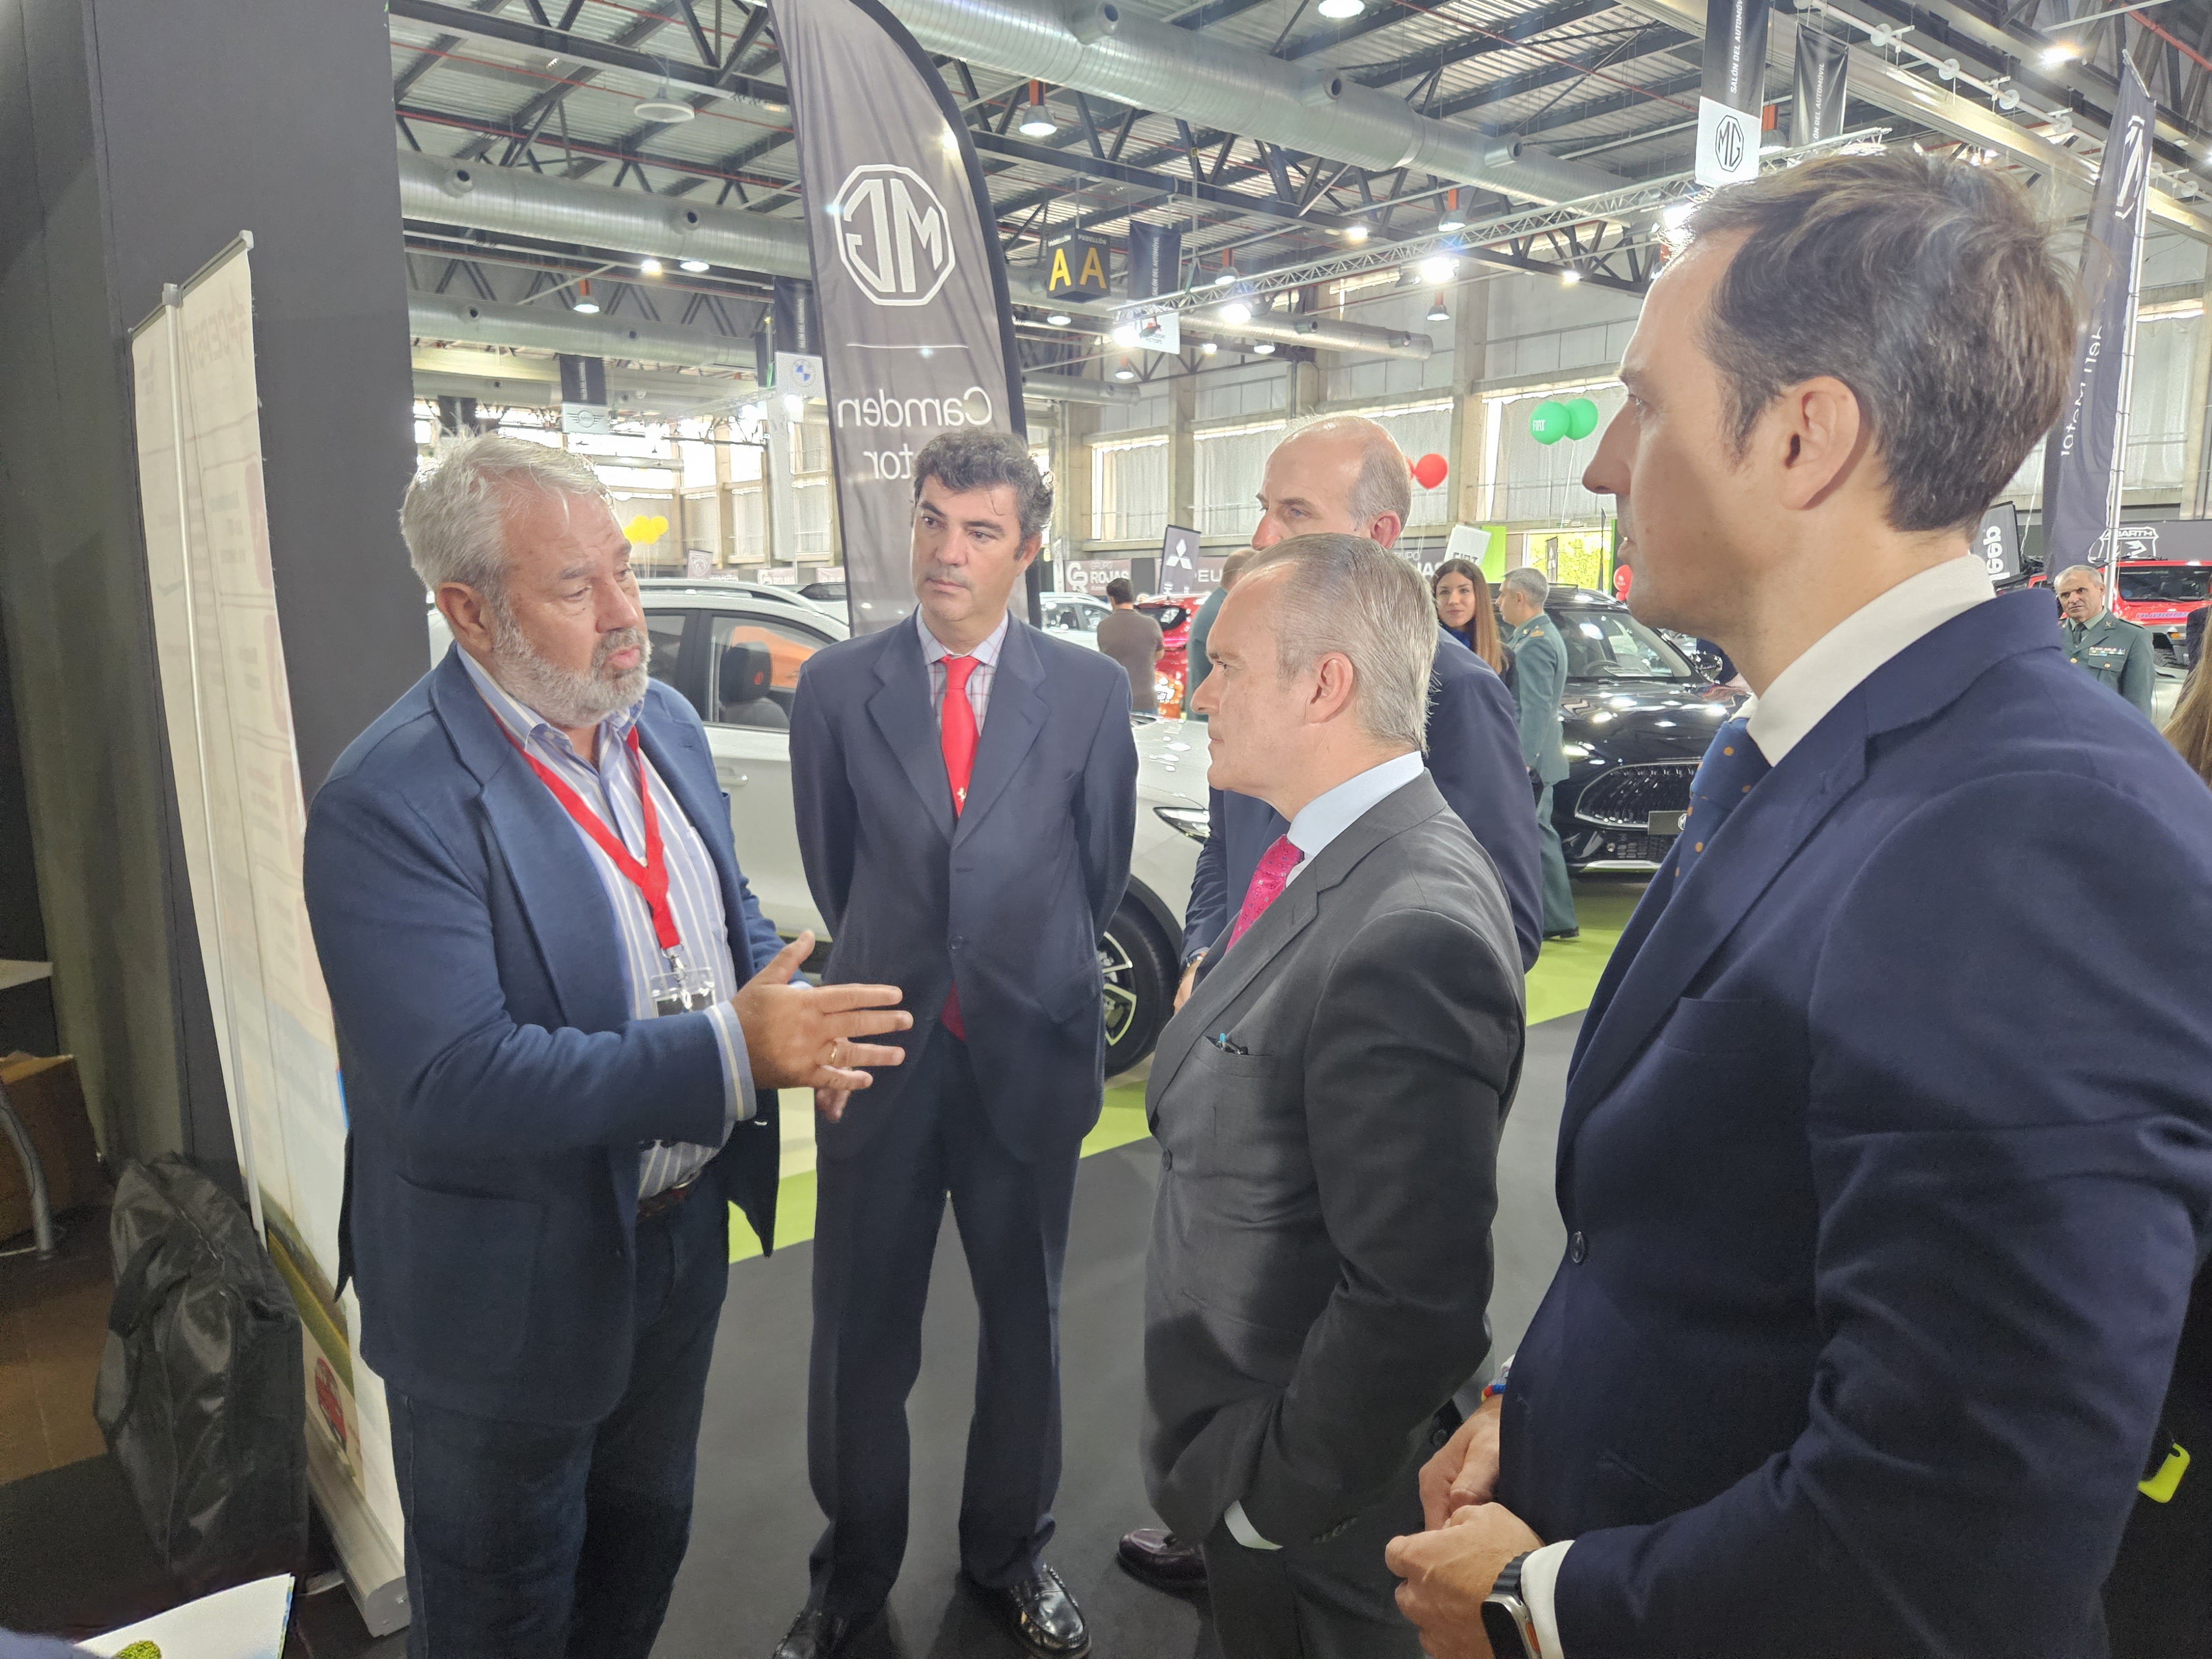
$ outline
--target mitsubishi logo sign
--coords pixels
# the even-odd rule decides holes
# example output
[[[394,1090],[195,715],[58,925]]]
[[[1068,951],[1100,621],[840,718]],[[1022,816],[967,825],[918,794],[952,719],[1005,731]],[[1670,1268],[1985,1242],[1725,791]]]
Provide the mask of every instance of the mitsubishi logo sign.
[[[937,295],[956,264],[945,209],[929,185],[913,169],[885,163],[857,167],[845,179],[829,210],[838,221],[836,234],[842,264],[864,292],[878,306],[908,307],[927,304]]]

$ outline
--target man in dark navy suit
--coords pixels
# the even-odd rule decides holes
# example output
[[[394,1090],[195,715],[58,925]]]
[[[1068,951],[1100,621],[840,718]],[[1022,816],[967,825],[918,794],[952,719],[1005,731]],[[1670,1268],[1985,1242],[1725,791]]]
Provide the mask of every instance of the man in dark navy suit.
[[[646,1659],[687,1545],[704,1385],[727,1279],[730,1204],[769,1243],[777,1183],[776,1087],[864,1085],[901,1050],[851,1041],[906,1027],[892,988],[793,984],[811,935],[782,949],[735,863],[729,819],[697,713],[647,672],[648,646],[626,540],[590,464],[538,445],[489,434],[454,445],[409,489],[401,525],[415,568],[453,629],[446,659],[345,750],[312,805],[305,836],[305,896],[337,1031],[349,1119],[340,1267],[358,1282],[363,1356],[383,1379],[404,1525],[411,1659],[523,1654]]]
[[[817,1097],[818,1184],[809,1449],[813,1490],[830,1522],[812,1555],[810,1600],[778,1653],[781,1659],[816,1659],[842,1651],[893,1588],[907,1539],[909,1453],[904,1402],[916,1376],[931,1259],[949,1194],[979,1304],[982,1339],[959,1528],[963,1569],[1031,1652],[1056,1656],[1088,1651],[1077,1604],[1043,1560],[1061,1460],[1056,1311],[1079,1145],[1101,1111],[1104,1037],[1097,940],[1127,888],[1134,825],[1136,763],[1127,677],[1111,659],[1055,641],[1009,615],[1007,604],[1039,549],[1052,498],[1023,444],[1008,434],[969,430],[935,439],[916,459],[913,561],[918,611],[890,628],[822,650],[805,665],[793,716],[792,763],[799,840],[811,887],[832,934],[825,983],[897,975],[917,1018],[903,1069],[849,1099],[832,1090]]]
[[[1438,626],[1429,688],[1425,763],[1439,792],[1492,862],[1508,900],[1522,967],[1533,966],[1541,945],[1542,910],[1540,835],[1529,799],[1514,696],[1491,666]],[[1361,416],[1332,416],[1301,427],[1271,453],[1263,477],[1255,549],[1269,548],[1290,537],[1322,531],[1356,534],[1393,548],[1412,509],[1412,475],[1404,455],[1384,428]],[[1287,821],[1264,800],[1232,792],[1209,789],[1209,835],[1199,858],[1185,918],[1183,974],[1175,1006],[1182,1007],[1227,932],[1263,854],[1287,830]],[[1152,1527],[1125,1534],[1117,1557],[1131,1573],[1157,1588],[1187,1591],[1205,1582],[1204,1563],[1197,1543]]]
[[[2067,664],[2044,595],[1994,595],[1969,533],[2063,405],[2075,332],[2068,292],[2023,192],[1991,173],[1896,149],[1808,162],[1711,197],[1652,290],[1622,367],[1626,397],[1584,479],[1615,499],[1639,617],[1721,643],[1757,696],[1707,751],[1682,835],[1638,908],[1583,1021],[1559,1128],[1556,1187],[1569,1243],[1502,1388],[1424,1473],[1427,1532],[1390,1543],[1403,1606],[1436,1656],[2093,1659],[2106,1650],[2100,1595],[2142,1475],[2212,1213],[2212,799],[2151,728]]]

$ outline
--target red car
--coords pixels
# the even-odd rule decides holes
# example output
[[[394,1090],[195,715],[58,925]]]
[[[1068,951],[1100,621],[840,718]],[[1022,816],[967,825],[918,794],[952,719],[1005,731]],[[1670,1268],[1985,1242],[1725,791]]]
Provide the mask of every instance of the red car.
[[[1203,599],[1198,595],[1152,597],[1139,602],[1135,609],[1154,619],[1163,630],[1163,653],[1156,666],[1156,694],[1159,715],[1164,719],[1181,718],[1187,684],[1188,628]]]
[[[2185,649],[2183,643],[2188,616],[2212,601],[2212,566],[2197,561],[2124,561],[2118,565],[2117,589],[2112,605],[2120,616],[2145,628],[2152,634],[2155,654],[2174,662],[2181,661]]]

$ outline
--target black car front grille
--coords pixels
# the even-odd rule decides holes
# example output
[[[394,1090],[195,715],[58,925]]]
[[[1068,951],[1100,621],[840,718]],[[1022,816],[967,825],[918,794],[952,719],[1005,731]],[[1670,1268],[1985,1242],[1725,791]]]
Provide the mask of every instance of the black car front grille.
[[[1576,816],[1587,822],[1612,828],[1645,830],[1651,812],[1683,811],[1689,808],[1691,784],[1698,768],[1697,761],[1685,759],[1625,764],[1595,779],[1583,789],[1575,805]]]

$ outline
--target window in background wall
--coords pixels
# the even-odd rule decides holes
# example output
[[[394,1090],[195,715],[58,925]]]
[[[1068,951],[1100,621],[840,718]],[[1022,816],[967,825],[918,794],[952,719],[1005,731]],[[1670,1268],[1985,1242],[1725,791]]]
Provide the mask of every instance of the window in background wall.
[[[1490,503],[1480,516],[1492,522],[1550,522],[1594,521],[1610,509],[1610,498],[1595,495],[1582,488],[1581,477],[1595,455],[1600,437],[1621,405],[1625,393],[1617,380],[1554,388],[1486,401],[1484,415],[1492,426]],[[1562,438],[1549,445],[1540,444],[1528,429],[1534,406],[1547,399],[1565,402],[1577,398],[1589,398],[1597,407],[1599,424],[1589,437],[1578,441]]]
[[[797,526],[794,538],[796,557],[802,561],[830,561],[834,555],[831,526],[831,492],[827,477],[794,479],[793,498],[796,505]]]
[[[1449,455],[1452,404],[1448,398],[1384,409],[1359,411],[1387,430],[1410,462],[1432,452]],[[1455,479],[1450,474],[1437,489],[1425,489],[1415,481],[1409,527],[1454,523]]]
[[[2125,491],[2156,491],[2185,500],[2191,481],[2185,477],[2189,381],[2198,330],[2205,325],[2200,315],[2139,318],[2123,482]],[[2026,509],[2039,508],[2044,482],[2045,445],[2039,441],[1999,495]]]
[[[1287,423],[1277,421],[1199,431],[1194,434],[1197,503],[1197,526],[1205,536],[1248,534],[1258,520],[1257,497],[1267,456],[1281,440]]]
[[[1158,537],[1166,528],[1168,441],[1164,434],[1115,443],[1093,443],[1094,475],[1091,539],[1110,541]]]
[[[733,548],[735,558],[741,562],[761,562],[771,558],[765,486],[757,483],[749,486],[738,486],[732,489]]]

